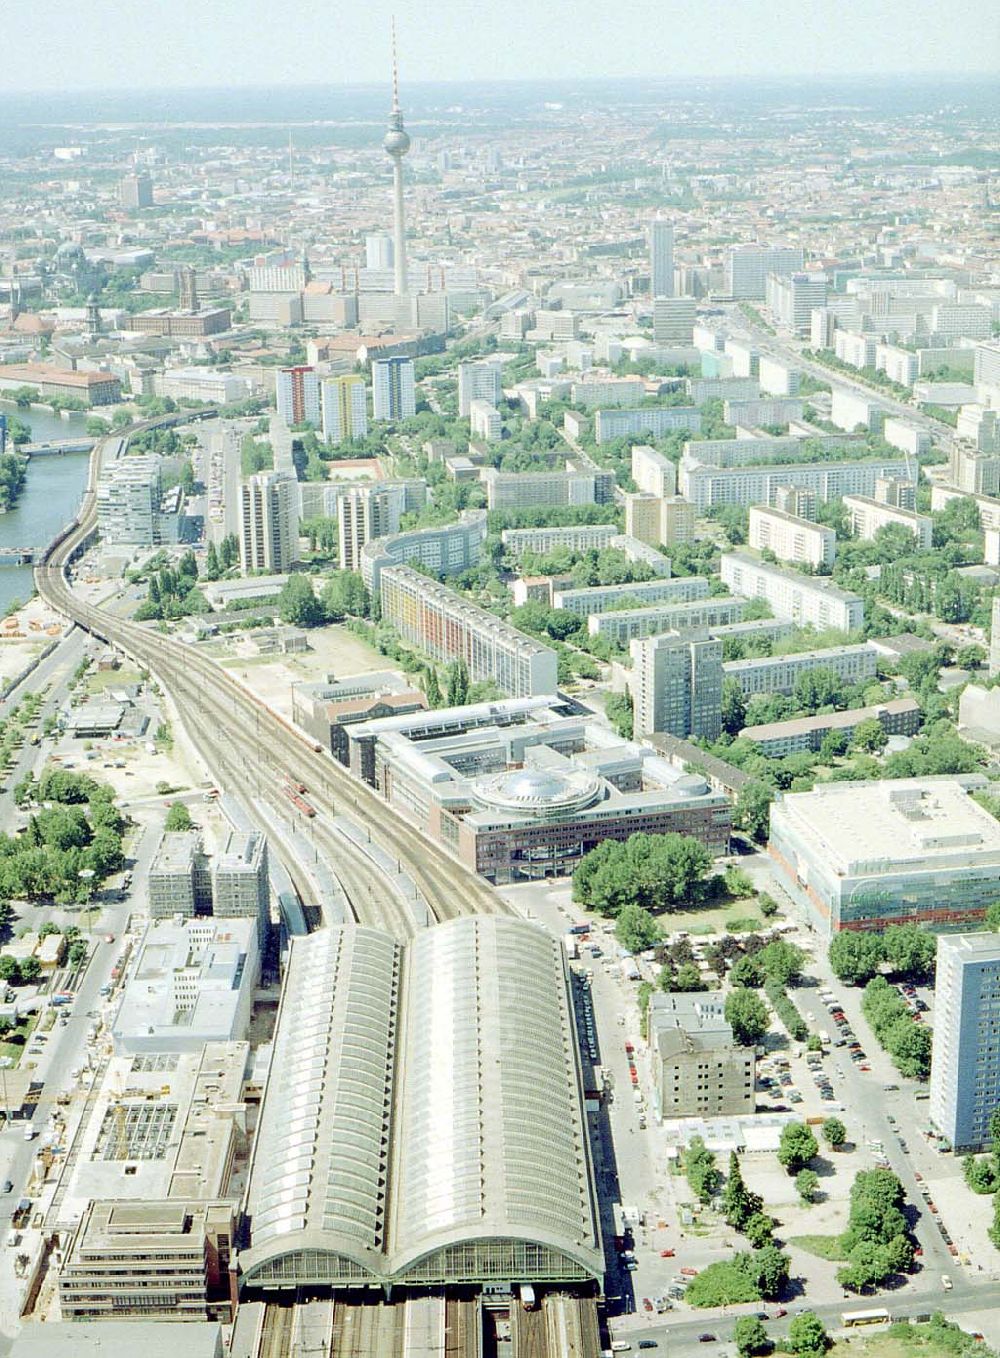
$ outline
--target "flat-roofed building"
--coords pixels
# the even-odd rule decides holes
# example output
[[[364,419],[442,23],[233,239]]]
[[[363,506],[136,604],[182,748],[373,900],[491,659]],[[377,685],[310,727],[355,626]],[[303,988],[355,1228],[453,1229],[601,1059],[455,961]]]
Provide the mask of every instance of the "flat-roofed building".
[[[874,433],[881,432],[885,421],[886,411],[877,401],[861,395],[853,390],[843,387],[834,386],[832,390],[830,419],[838,428],[848,431],[853,431],[858,428]]]
[[[261,950],[266,943],[269,915],[269,884],[267,839],[258,831],[231,830],[221,850],[213,856],[211,863],[212,895],[212,913],[215,918],[243,918],[257,921]]]
[[[696,301],[694,297],[680,296],[655,298],[653,302],[653,333],[654,343],[660,345],[691,345],[696,311]]]
[[[755,400],[725,400],[724,405],[724,422],[728,425],[750,428],[775,425],[784,426],[802,418],[804,407],[803,401],[796,398],[762,397]]]
[[[393,672],[378,672],[336,682],[297,683],[292,688],[293,720],[328,749],[341,764],[350,765],[347,727],[382,717],[406,714],[424,710],[428,704],[422,691],[410,688]]]
[[[634,672],[631,681],[635,735],[639,737],[658,732],[716,741],[721,733],[722,663],[723,643],[704,631],[691,634],[670,633],[634,640],[630,646]]]
[[[228,308],[204,306],[197,309],[186,310],[155,309],[137,314],[125,316],[122,321],[122,329],[129,332],[179,339],[190,339],[225,333],[231,328],[232,314]]]
[[[484,509],[463,511],[455,522],[440,526],[403,531],[387,537],[375,538],[365,543],[360,552],[360,568],[364,584],[373,596],[379,594],[382,571],[393,565],[416,563],[437,574],[446,576],[461,573],[478,564],[488,535],[487,514]]]
[[[299,559],[299,511],[298,488],[294,473],[272,471],[251,475],[240,486],[240,569],[246,574],[256,571],[284,573]]]
[[[228,1324],[233,1317],[230,1263],[234,1240],[235,1202],[163,1200],[155,1201],[91,1201],[64,1248],[64,1258],[58,1281],[60,1312],[65,1321],[134,1320],[137,1315],[179,1321],[217,1320]]]
[[[754,742],[766,757],[781,758],[803,751],[818,751],[827,735],[836,732],[849,742],[860,724],[876,720],[888,735],[911,736],[919,730],[922,719],[920,706],[913,698],[899,698],[877,705],[745,727],[739,733],[740,737]]]
[[[147,880],[149,913],[152,918],[192,917],[199,912],[207,912],[211,905],[211,881],[206,856],[203,851],[200,830],[169,831],[163,834],[149,869]]]
[[[90,407],[116,403],[121,399],[121,383],[119,377],[109,372],[78,371],[47,363],[0,364],[0,392],[15,390],[24,386],[35,387],[41,396],[66,397],[82,401]]]
[[[396,628],[403,640],[417,646],[435,660],[444,663],[464,659],[473,682],[492,681],[504,692],[514,697],[555,692],[557,685],[556,651],[534,640],[502,620],[472,604],[453,591],[403,564],[384,568],[379,575],[382,618]]]
[[[503,395],[502,388],[502,362],[498,358],[460,363],[458,369],[458,408],[460,417],[469,417],[473,401],[480,400],[494,407],[499,405]]]
[[[657,438],[679,430],[700,433],[702,421],[701,411],[695,406],[658,407],[641,407],[637,409],[597,409],[595,416],[595,438],[598,445],[617,439],[638,435]]]
[[[993,932],[942,935],[938,938],[935,974],[934,1030],[928,1111],[935,1126],[947,1138],[958,1155],[991,1149],[990,1121],[1000,1103],[1000,1049],[996,1037],[1000,1014],[1000,938]]]
[[[320,384],[320,403],[323,438],[334,447],[349,439],[361,440],[367,437],[368,429],[367,400],[367,390],[364,378],[358,373],[323,379]]]
[[[637,445],[631,449],[631,468],[632,476],[639,490],[661,498],[675,495],[677,490],[677,464],[649,445]]]
[[[375,483],[347,488],[339,495],[338,510],[338,530],[339,564],[341,569],[356,571],[361,569],[362,551],[366,543],[396,534],[399,530],[406,499],[404,487],[388,483]]]
[[[815,567],[832,565],[836,555],[836,535],[834,530],[804,518],[764,506],[750,506],[748,545],[758,550],[770,549],[779,560],[805,564]]]
[[[593,504],[609,504],[613,502],[615,485],[614,474],[594,467],[593,471],[503,472],[495,468],[487,468],[481,476],[487,492],[487,505],[490,510],[525,508],[547,505],[562,506]]]
[[[932,544],[933,520],[928,516],[880,502],[872,498],[860,496],[845,496],[843,502],[853,534],[863,540],[873,539],[881,528],[892,524],[902,526],[915,537],[918,551],[929,551]]]
[[[513,918],[466,916],[425,931],[405,946],[383,931],[349,925],[293,940],[246,1192],[249,1241],[238,1255],[242,1297],[292,1295],[303,1286],[382,1291],[391,1286],[433,1287],[503,1283],[589,1284],[603,1277],[604,1263],[567,964],[559,941],[534,925]],[[442,1064],[442,1042],[452,1055]]]
[[[500,441],[503,435],[503,422],[499,411],[496,406],[485,400],[476,399],[471,402],[469,409],[470,428],[471,436],[489,442]]]
[[[553,606],[585,617],[618,609],[624,606],[635,607],[665,601],[682,602],[706,598],[710,591],[709,581],[703,577],[690,576],[628,584],[559,589],[553,591]]]
[[[717,992],[655,993],[650,998],[648,1021],[656,1115],[661,1119],[752,1114],[755,1109],[755,1049],[737,1044],[730,1025],[725,1018],[723,997]]]
[[[979,435],[974,443],[955,442],[952,446],[949,459],[949,480],[954,487],[966,493],[996,496],[1000,493],[1000,439],[982,438],[981,432],[986,426],[986,416],[992,417],[995,421],[997,412],[981,410],[981,418],[978,424]],[[982,445],[990,444],[988,452]],[[970,428],[966,421],[966,432]]]
[[[771,807],[769,849],[782,884],[824,933],[848,929],[879,931],[896,922],[951,928],[978,924],[988,904],[1000,897],[1000,823],[970,795],[989,784],[979,774],[858,783],[825,783],[806,793],[785,793]]]
[[[685,445],[679,472],[680,491],[701,514],[716,504],[770,504],[776,501],[780,487],[790,487],[813,495],[819,503],[841,498],[846,494],[872,494],[877,479],[888,476],[914,480],[916,475],[915,463],[902,456],[869,457],[862,448],[857,459],[831,460],[812,462],[782,460],[777,449],[774,461],[765,458],[741,464],[716,465],[710,447],[703,449],[697,442]],[[730,440],[739,454],[741,444],[752,442],[748,440]],[[791,447],[802,444],[797,437]]]
[[[837,588],[826,579],[805,577],[798,572],[760,561],[744,552],[723,553],[720,563],[720,572],[723,583],[735,593],[749,599],[762,598],[768,603],[777,618],[790,621],[800,626],[810,624],[820,629],[833,628],[851,632],[864,624],[864,602],[859,595]]]
[[[754,657],[725,662],[723,666],[723,677],[735,679],[745,697],[775,693],[792,694],[799,675],[816,670],[829,670],[845,683],[853,685],[877,678],[877,651],[867,643],[862,643],[779,656]]]
[[[723,597],[714,597],[679,603],[667,603],[636,609],[624,609],[614,612],[590,616],[588,620],[588,632],[594,636],[604,636],[621,644],[626,644],[634,639],[674,630],[685,632],[702,628],[713,629],[718,626],[738,621],[745,606],[745,600]]]
[[[504,548],[517,558],[528,552],[544,555],[558,548],[565,548],[572,552],[584,552],[609,547],[619,531],[614,524],[571,524],[571,525],[503,530],[501,537]]]

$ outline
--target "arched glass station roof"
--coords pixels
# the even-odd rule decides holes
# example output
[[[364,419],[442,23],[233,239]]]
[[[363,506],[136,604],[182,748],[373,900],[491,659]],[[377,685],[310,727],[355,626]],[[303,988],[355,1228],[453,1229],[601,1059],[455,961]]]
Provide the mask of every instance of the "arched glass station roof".
[[[293,942],[245,1201],[251,1243],[238,1258],[243,1287],[342,1286],[541,1280],[581,1282],[600,1277],[603,1265],[567,974],[560,943],[535,925],[504,917],[464,917],[428,929],[405,947],[379,931],[347,924]]]

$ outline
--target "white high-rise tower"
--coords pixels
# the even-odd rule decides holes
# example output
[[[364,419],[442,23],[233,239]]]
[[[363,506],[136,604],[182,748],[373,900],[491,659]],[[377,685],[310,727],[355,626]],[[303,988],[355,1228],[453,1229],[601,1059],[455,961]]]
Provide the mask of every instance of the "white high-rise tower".
[[[388,129],[383,142],[384,149],[393,161],[394,199],[394,291],[396,296],[404,296],[407,292],[407,273],[406,266],[402,160],[411,147],[410,139],[404,128],[402,111],[399,104],[398,73],[396,50],[395,25],[393,20],[392,31],[392,71],[393,99]]]

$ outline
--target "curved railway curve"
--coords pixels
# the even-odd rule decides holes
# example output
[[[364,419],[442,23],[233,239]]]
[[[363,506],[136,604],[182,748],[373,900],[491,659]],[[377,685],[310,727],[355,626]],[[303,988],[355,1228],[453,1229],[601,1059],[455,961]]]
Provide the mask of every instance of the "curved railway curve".
[[[35,567],[36,589],[51,607],[108,644],[116,646],[154,674],[173,699],[183,723],[196,732],[199,742],[213,751],[214,762],[234,783],[234,791],[245,790],[248,772],[256,772],[262,794],[267,777],[271,794],[282,778],[305,784],[317,813],[315,831],[324,846],[334,843],[334,869],[345,874],[345,886],[359,920],[402,931],[402,904],[389,900],[384,876],[366,856],[335,835],[325,820],[341,811],[369,830],[374,841],[406,869],[437,921],[469,913],[511,913],[509,906],[490,885],[452,858],[410,824],[370,786],[356,780],[315,741],[278,714],[225,670],[191,647],[105,611],[79,598],[68,584],[67,567],[89,541],[96,526],[96,473],[101,453],[99,444],[92,459],[90,479],[78,517],[43,551]],[[167,422],[147,421],[141,429]]]

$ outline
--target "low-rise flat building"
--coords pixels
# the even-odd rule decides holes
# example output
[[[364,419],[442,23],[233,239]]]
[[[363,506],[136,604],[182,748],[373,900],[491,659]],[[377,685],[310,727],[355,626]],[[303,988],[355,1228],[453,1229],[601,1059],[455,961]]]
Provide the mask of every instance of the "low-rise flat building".
[[[229,309],[218,307],[203,307],[196,310],[181,310],[157,309],[124,317],[122,328],[127,332],[181,339],[199,338],[228,331],[231,327],[231,313]]]
[[[594,636],[605,636],[621,645],[636,639],[674,630],[683,632],[704,628],[713,629],[739,620],[745,605],[745,600],[725,597],[711,597],[680,603],[668,603],[595,615],[588,618],[588,632]]]
[[[349,765],[348,727],[374,719],[424,710],[427,705],[424,693],[407,687],[395,672],[383,672],[340,681],[294,684],[292,690],[293,720],[330,751],[340,764]]]
[[[820,629],[833,628],[848,631],[859,629],[864,624],[864,602],[860,596],[838,588],[826,579],[811,577],[761,561],[741,551],[722,554],[720,565],[721,580],[735,593],[749,599],[760,598],[766,600],[777,618],[791,621],[800,626],[810,624]]]
[[[897,922],[952,928],[978,925],[988,904],[1000,897],[1000,823],[973,799],[970,792],[989,785],[981,775],[959,775],[860,783],[822,783],[809,792],[783,794],[771,807],[769,850],[782,885],[806,909],[820,931],[827,934],[846,929],[877,931]]]
[[[656,1113],[659,1120],[754,1113],[755,1107],[755,1055],[754,1048],[738,1045],[724,1014],[724,998],[718,992],[654,993],[649,1002],[648,1025]]]
[[[836,535],[834,530],[798,516],[764,506],[752,506],[749,511],[749,546],[758,550],[770,549],[779,560],[805,564],[815,567],[832,565],[836,555]]]
[[[618,585],[558,589],[553,592],[553,606],[585,617],[627,607],[637,607],[660,602],[682,602],[705,598],[709,595],[709,581],[703,577],[691,576]]]
[[[919,730],[922,719],[920,706],[913,698],[899,698],[878,705],[745,727],[739,733],[740,737],[754,742],[762,754],[770,758],[781,758],[804,751],[818,751],[827,735],[834,731],[850,741],[859,725],[867,721],[878,721],[888,735],[913,735]]]
[[[757,399],[740,401],[728,400],[724,401],[724,422],[728,425],[746,428],[756,428],[760,426],[784,426],[795,420],[801,420],[804,409],[803,401],[796,398],[762,397]]]

